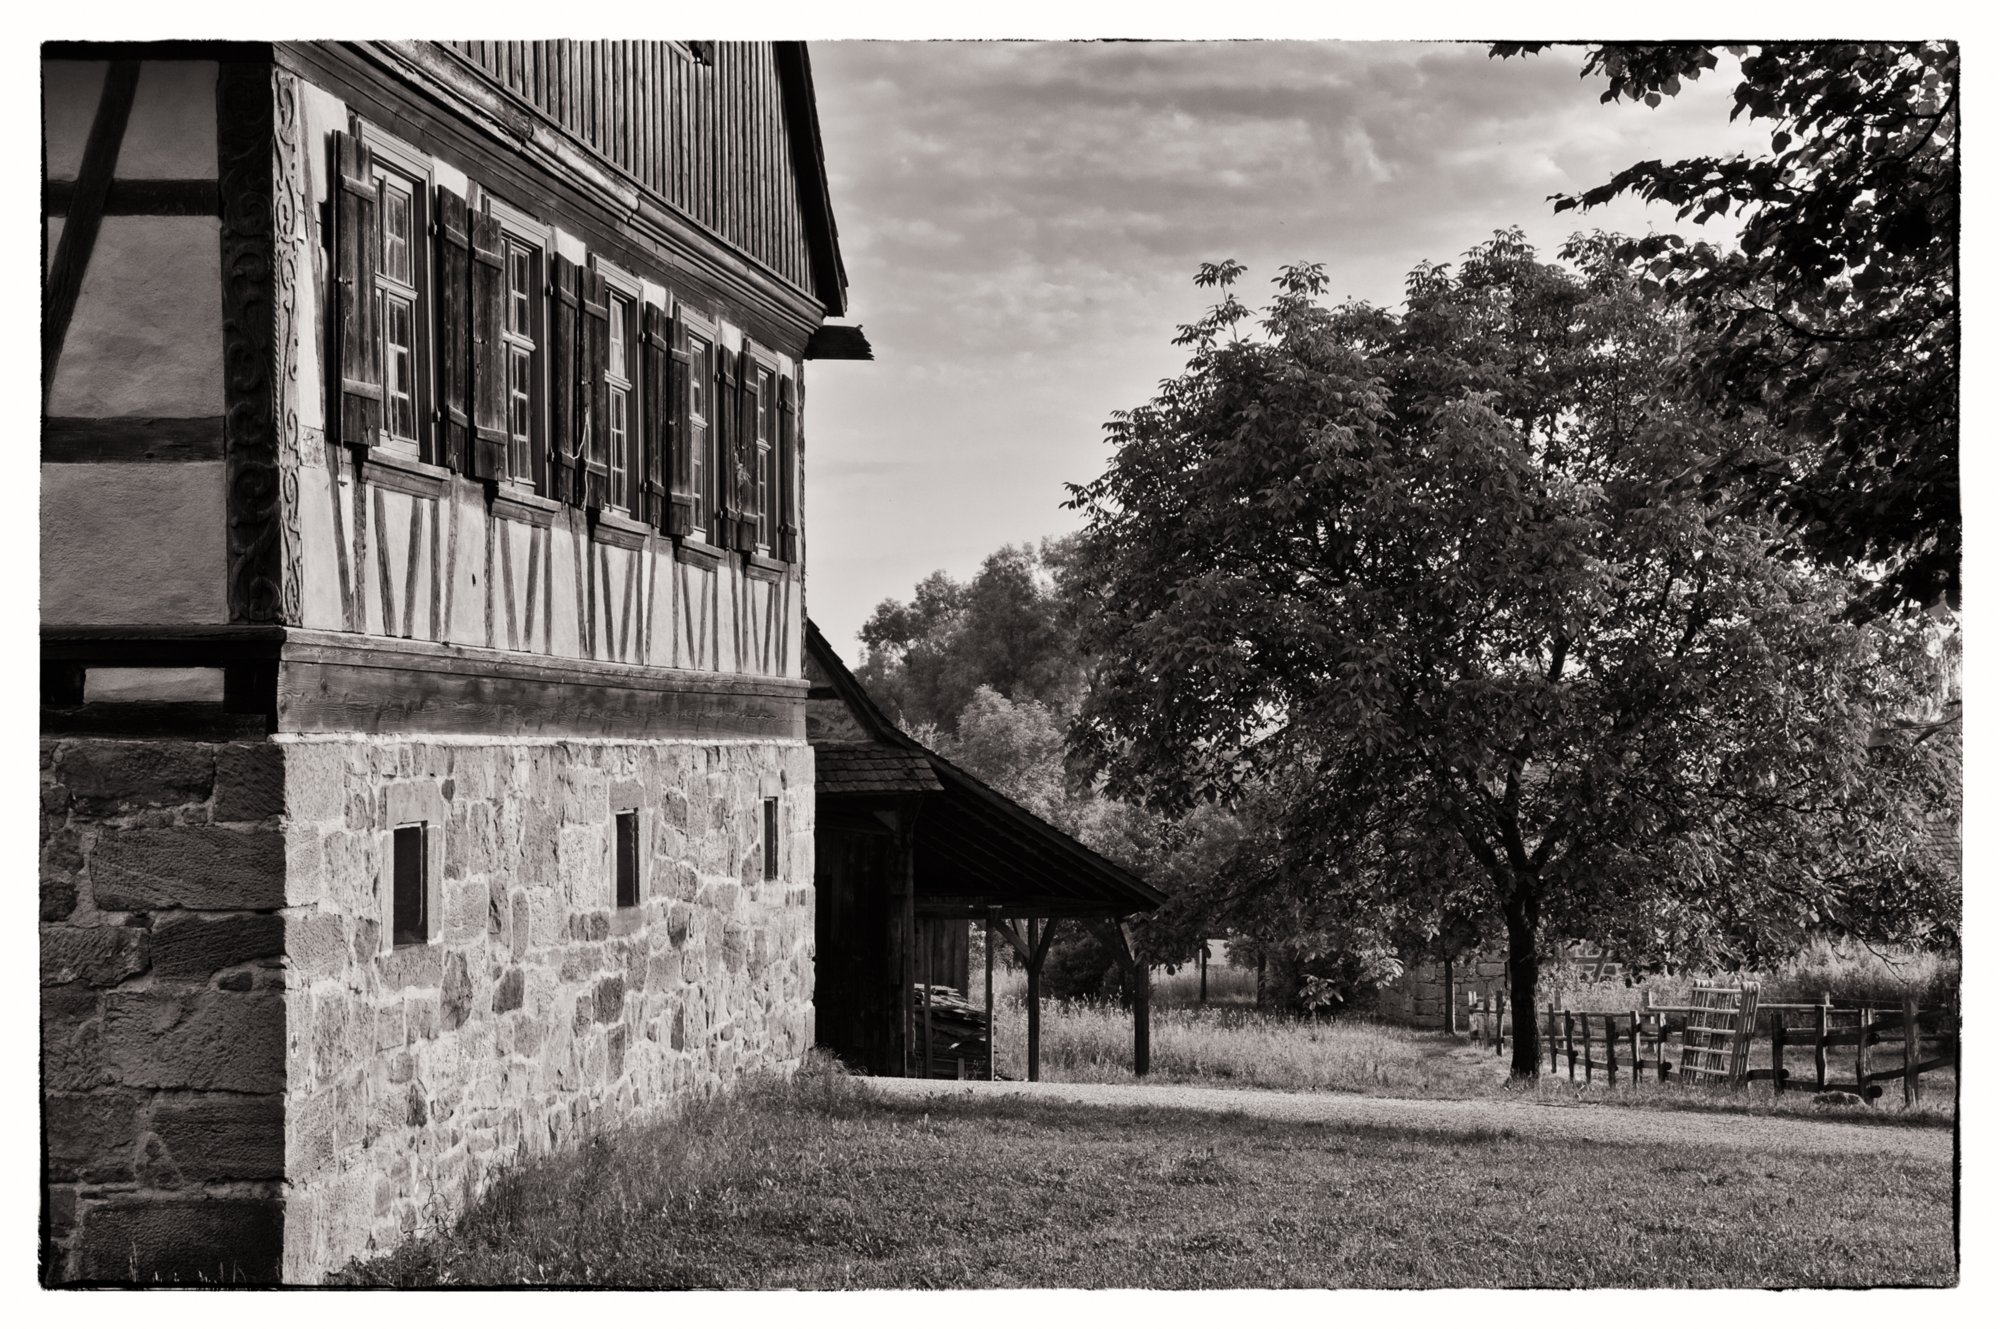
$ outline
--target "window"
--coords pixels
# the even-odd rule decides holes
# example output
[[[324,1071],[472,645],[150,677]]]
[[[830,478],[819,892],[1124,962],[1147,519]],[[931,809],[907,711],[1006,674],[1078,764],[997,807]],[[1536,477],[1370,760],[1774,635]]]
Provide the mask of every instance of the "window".
[[[614,813],[615,875],[615,896],[617,908],[635,907],[639,902],[638,851],[639,838],[638,829],[639,818],[636,809]]]
[[[535,479],[539,413],[540,275],[541,251],[510,234],[506,241],[504,321],[503,338],[505,346],[507,394],[508,473],[514,479],[532,483]]]
[[[636,497],[640,468],[633,449],[638,436],[638,394],[635,388],[637,303],[630,297],[613,293],[609,301],[609,335],[607,386],[610,504],[629,512],[637,510]]]
[[[757,376],[755,391],[755,509],[758,519],[757,550],[767,554],[773,542],[777,521],[775,506],[778,490],[776,470],[777,375],[771,370],[759,365],[754,371]]]
[[[778,859],[778,800],[772,797],[763,799],[763,879],[769,881],[777,879],[779,874]]]
[[[709,422],[713,392],[713,348],[710,340],[691,335],[689,375],[689,450],[695,506],[692,524],[693,534],[698,538],[705,536],[710,524],[710,516],[716,506],[711,490],[713,473],[718,469],[712,465]]]
[[[392,937],[394,946],[426,944],[430,939],[429,880],[429,857],[426,844],[427,822],[394,827],[392,839],[393,868]]]
[[[374,177],[378,186],[376,283],[377,326],[381,344],[382,386],[382,447],[430,459],[428,390],[429,331],[427,242],[430,183],[423,158],[371,131],[366,137],[375,162]]]

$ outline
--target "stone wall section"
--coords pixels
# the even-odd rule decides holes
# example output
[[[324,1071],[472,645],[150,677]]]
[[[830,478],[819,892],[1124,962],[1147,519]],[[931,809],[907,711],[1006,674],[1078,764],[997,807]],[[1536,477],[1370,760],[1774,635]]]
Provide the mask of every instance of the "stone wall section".
[[[1400,977],[1376,990],[1375,1013],[1381,1019],[1420,1028],[1441,1029],[1446,1028],[1446,990],[1443,964],[1435,961],[1422,961],[1408,966]],[[1463,957],[1453,965],[1452,985],[1457,1006],[1457,1028],[1466,1027],[1466,992],[1505,991],[1506,962],[1497,954]]]
[[[805,744],[447,741],[349,738],[287,740],[286,948],[290,965],[283,1076],[287,1086],[284,1277],[302,1283],[462,1210],[501,1166],[572,1144],[603,1127],[658,1112],[755,1068],[792,1069],[812,1044],[812,756]],[[431,818],[443,833],[440,913],[431,945],[387,945],[392,827]],[[612,814],[627,808],[640,813],[640,905],[615,907]],[[762,799],[777,797],[780,832],[777,879],[763,880]]]
[[[40,742],[40,953],[44,1156],[44,1277],[50,1280],[268,1281],[278,1276],[284,1158],[283,753],[273,743],[53,738]]]

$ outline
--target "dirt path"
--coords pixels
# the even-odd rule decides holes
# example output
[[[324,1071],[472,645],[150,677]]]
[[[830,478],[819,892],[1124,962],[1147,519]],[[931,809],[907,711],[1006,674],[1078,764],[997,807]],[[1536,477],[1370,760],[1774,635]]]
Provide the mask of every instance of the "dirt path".
[[[1613,1106],[1565,1106],[1497,1100],[1418,1100],[1341,1094],[1241,1089],[1172,1084],[1034,1083],[868,1078],[867,1085],[889,1097],[910,1099],[974,1096],[1029,1098],[1047,1102],[1243,1113],[1271,1119],[1344,1125],[1381,1126],[1444,1132],[1481,1128],[1599,1143],[1694,1143],[1727,1148],[1819,1153],[1899,1154],[1949,1164],[1953,1132],[1945,1128],[1879,1126],[1791,1117],[1768,1117]]]

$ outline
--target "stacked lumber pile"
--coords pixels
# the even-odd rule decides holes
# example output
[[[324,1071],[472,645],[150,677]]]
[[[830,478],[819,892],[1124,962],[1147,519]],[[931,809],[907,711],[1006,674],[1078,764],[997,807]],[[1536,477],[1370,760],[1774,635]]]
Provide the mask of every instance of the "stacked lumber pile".
[[[961,992],[948,986],[915,984],[912,991],[915,1014],[914,1030],[919,1058],[922,1058],[925,1002],[928,991],[930,1038],[928,1078],[987,1078],[991,1051],[990,1035],[984,1010],[967,1002]]]

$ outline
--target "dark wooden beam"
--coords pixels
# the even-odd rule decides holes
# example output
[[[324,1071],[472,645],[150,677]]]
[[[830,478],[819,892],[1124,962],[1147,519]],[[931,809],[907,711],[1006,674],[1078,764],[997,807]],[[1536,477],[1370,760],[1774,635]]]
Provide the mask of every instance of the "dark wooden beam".
[[[45,626],[41,658],[81,666],[205,666],[237,669],[243,691],[237,701],[247,711],[270,711],[277,729],[287,732],[355,732],[731,741],[803,738],[804,684],[800,681],[547,657],[407,640],[389,643],[352,634],[257,625],[157,628],[135,625]],[[244,665],[269,665],[262,671],[241,671]]]
[[[139,73],[139,62],[120,58],[110,63],[80,164],[68,215],[45,284],[42,338],[43,365],[42,392],[46,402],[101,224],[105,203],[130,114]]]
[[[220,216],[220,197],[218,184],[215,180],[194,179],[134,180],[111,181],[100,212],[105,216]],[[43,216],[63,217],[73,209],[78,182],[67,180],[45,181],[43,197]]]
[[[223,416],[195,417],[44,417],[40,460],[51,463],[88,463],[111,462],[162,463],[221,460],[223,456]]]

